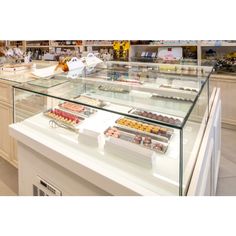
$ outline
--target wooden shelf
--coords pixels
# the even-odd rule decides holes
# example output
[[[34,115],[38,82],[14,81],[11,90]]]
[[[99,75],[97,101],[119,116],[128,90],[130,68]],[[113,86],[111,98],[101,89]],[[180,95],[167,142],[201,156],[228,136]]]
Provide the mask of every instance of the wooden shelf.
[[[22,45],[17,45],[19,46],[15,45],[7,45],[7,47],[12,48],[18,47],[19,48],[24,48],[24,46]]]
[[[61,47],[62,48],[73,48],[77,47],[77,48],[82,46],[84,45],[52,45],[49,47],[53,47],[56,48],[54,47],[59,48]]]
[[[219,45],[214,44],[216,43],[203,43],[199,45],[202,47],[223,47],[221,46],[226,47],[236,47],[236,43],[229,43],[223,42]]]
[[[85,44],[82,46],[89,47],[87,46],[98,47],[113,47],[113,44]]]
[[[197,47],[199,45],[195,44],[149,44],[145,45],[141,44],[139,45],[131,45],[131,46],[146,47],[182,47],[193,46]]]
[[[34,45],[30,46],[31,45],[26,45],[26,48],[48,48],[51,46],[47,45],[42,45],[38,46]]]

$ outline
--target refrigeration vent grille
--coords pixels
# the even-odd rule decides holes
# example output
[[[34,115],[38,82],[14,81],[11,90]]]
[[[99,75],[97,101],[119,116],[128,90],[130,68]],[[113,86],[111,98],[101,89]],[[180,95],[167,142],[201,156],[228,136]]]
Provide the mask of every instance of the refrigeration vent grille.
[[[39,188],[35,185],[33,185],[33,196],[49,196],[46,192]]]
[[[37,176],[37,182],[34,183],[33,188],[33,195],[36,196],[62,196],[62,191],[56,187],[55,186],[44,179],[43,179],[39,176]]]

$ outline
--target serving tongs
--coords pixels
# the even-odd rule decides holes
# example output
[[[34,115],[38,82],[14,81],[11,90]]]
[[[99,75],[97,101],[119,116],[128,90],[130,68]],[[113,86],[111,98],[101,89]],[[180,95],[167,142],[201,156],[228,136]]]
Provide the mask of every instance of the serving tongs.
[[[78,133],[79,129],[76,128],[76,127],[65,124],[64,123],[53,120],[49,120],[49,126],[52,128],[57,128],[59,127],[67,129],[75,132]]]

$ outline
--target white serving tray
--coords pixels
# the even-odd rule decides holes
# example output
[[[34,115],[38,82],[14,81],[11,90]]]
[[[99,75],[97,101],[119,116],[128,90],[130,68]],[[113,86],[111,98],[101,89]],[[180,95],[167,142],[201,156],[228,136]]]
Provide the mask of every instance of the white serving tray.
[[[104,152],[108,152],[112,153],[118,157],[123,159],[124,160],[129,161],[147,168],[152,168],[152,166],[154,151],[151,150],[138,145],[133,143],[128,142],[124,140],[111,137],[105,139]]]
[[[31,73],[32,75],[33,76],[37,78],[48,78],[54,76],[56,74],[61,73],[60,69],[59,71],[55,71],[56,65],[52,65],[54,66],[45,67],[47,68],[36,69]]]
[[[98,136],[101,134],[97,132],[92,130],[89,130],[85,128],[79,131],[78,141],[81,143],[85,143],[87,145],[95,147],[96,145],[98,148]]]

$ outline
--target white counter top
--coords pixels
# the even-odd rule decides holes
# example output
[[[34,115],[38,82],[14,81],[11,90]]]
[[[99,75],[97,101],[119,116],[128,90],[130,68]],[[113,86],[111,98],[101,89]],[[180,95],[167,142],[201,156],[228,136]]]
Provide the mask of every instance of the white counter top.
[[[134,164],[119,158],[110,153],[103,153],[99,151],[97,147],[89,146],[90,145],[78,142],[78,136],[76,133],[60,128],[57,129],[56,133],[54,129],[48,127],[48,119],[39,119],[40,115],[34,116],[35,120],[31,118],[20,123],[10,125],[10,134],[17,140],[43,155],[52,161],[62,166],[72,172],[87,180],[100,188],[114,195],[178,195],[178,186],[156,177],[152,173],[153,170]],[[176,173],[172,169],[172,173]],[[37,119],[37,125],[35,122]]]

